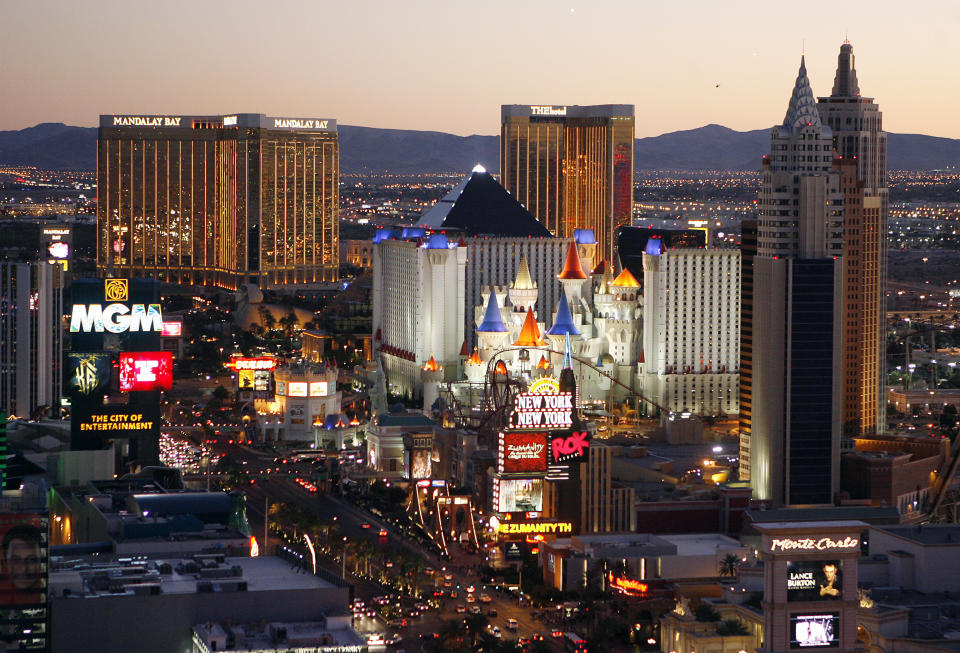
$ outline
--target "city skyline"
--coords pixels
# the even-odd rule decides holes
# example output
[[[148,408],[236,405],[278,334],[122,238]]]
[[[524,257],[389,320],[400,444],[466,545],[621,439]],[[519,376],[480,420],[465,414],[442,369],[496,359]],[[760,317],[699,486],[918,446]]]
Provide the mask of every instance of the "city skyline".
[[[949,110],[960,92],[942,82],[947,76],[950,15],[960,10],[946,3],[906,29],[887,18],[893,3],[872,3],[868,12],[861,6],[827,6],[782,26],[779,10],[750,1],[736,10],[692,2],[680,9],[615,2],[515,7],[494,1],[478,12],[475,7],[422,3],[414,7],[373,3],[332,7],[282,3],[266,10],[251,3],[188,5],[173,0],[160,8],[120,14],[106,2],[74,4],[52,1],[9,5],[4,12],[11,28],[5,60],[17,62],[0,70],[5,97],[0,103],[0,129],[17,129],[51,121],[92,126],[100,113],[212,113],[254,107],[274,115],[333,115],[343,124],[403,129],[427,129],[463,134],[496,134],[498,105],[508,103],[596,104],[635,103],[638,138],[717,123],[739,130],[765,128],[782,109],[779,99],[790,90],[786,83],[804,49],[815,96],[830,92],[836,47],[848,36],[868,72],[861,82],[875,96],[884,98],[889,132],[960,137]],[[631,26],[622,47],[611,53],[610,19]],[[582,45],[577,57],[559,58],[572,37]],[[935,95],[945,100],[932,108],[918,98]],[[924,53],[925,66],[916,67],[914,52]]]

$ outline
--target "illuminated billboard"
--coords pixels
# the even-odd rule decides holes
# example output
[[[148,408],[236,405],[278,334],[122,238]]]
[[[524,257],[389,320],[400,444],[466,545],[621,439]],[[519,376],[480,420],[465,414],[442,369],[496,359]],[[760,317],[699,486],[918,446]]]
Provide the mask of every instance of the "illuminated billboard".
[[[411,454],[411,466],[410,475],[412,479],[420,479],[429,478],[432,474],[431,449],[414,448]]]
[[[328,382],[309,382],[309,396],[314,397],[324,397],[328,395]]]
[[[497,512],[506,513],[536,511],[542,511],[543,507],[543,479],[498,479]]]
[[[264,370],[271,371],[276,368],[276,359],[272,357],[233,357],[228,365],[239,371],[242,370]]]
[[[289,382],[287,386],[287,396],[292,397],[308,397],[308,383],[304,382]]]
[[[73,424],[78,432],[87,434],[92,433],[99,433],[106,437],[159,437],[159,409],[143,410],[127,406],[104,406],[90,411],[86,414],[77,417]]]
[[[821,648],[839,648],[839,633],[840,629],[838,612],[810,614],[791,614],[790,619],[790,630],[791,640],[790,645],[792,649]]]
[[[534,473],[545,472],[547,467],[547,458],[546,433],[507,432],[500,434],[498,449],[498,471],[502,473]]]
[[[48,545],[48,519],[45,513],[0,513],[0,564],[3,570],[3,581],[0,585],[0,610],[3,614],[2,638],[6,645],[5,650],[47,651]]]
[[[842,562],[838,560],[821,560],[819,561],[788,561],[787,566],[787,600],[791,602],[802,601],[819,601],[840,600],[842,592]]]
[[[572,393],[567,392],[555,394],[545,394],[523,393],[516,395],[514,399],[514,409],[508,416],[508,426],[512,429],[553,429],[568,428],[572,425],[573,397]]]
[[[38,513],[0,513],[0,554],[2,561],[5,582],[0,583],[0,608],[11,606],[44,605],[47,597],[47,540],[48,532],[46,515]]]
[[[67,375],[66,384],[68,393],[74,397],[82,396],[91,397],[104,394],[108,391],[111,377],[112,359],[109,353],[93,353],[67,352],[65,370]]]
[[[182,321],[163,321],[162,326],[161,335],[165,337],[178,337],[182,335]]]
[[[591,437],[588,431],[562,431],[551,433],[549,438],[550,464],[572,463],[585,461],[588,456]]]
[[[171,352],[121,352],[119,358],[119,382],[121,391],[141,391],[170,390],[172,386],[172,374],[173,360]]]

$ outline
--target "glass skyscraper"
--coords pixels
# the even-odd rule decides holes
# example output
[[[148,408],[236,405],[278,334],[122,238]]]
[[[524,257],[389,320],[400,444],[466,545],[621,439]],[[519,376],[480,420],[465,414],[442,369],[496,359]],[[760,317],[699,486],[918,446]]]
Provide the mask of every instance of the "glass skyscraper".
[[[503,185],[529,211],[555,235],[562,238],[572,238],[575,229],[592,229],[597,239],[600,257],[612,262],[615,230],[620,226],[631,224],[634,162],[635,109],[633,105],[566,106],[542,105],[502,105],[501,112],[500,172]]]
[[[339,148],[336,121],[329,119],[268,117],[260,113],[215,116],[101,115],[98,144],[98,271],[105,276],[144,276],[167,282],[235,289],[248,282],[264,288],[314,285],[338,279]]]

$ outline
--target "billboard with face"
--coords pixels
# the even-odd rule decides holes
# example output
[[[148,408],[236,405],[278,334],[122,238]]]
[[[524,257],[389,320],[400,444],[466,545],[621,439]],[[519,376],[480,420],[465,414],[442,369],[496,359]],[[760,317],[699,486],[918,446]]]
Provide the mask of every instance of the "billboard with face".
[[[10,606],[45,605],[47,591],[47,518],[45,514],[31,513],[0,513],[0,562],[2,569],[0,576],[0,609]]]
[[[838,560],[822,560],[818,561],[791,561],[787,563],[787,600],[791,602],[808,601],[840,600],[842,592],[842,563]]]

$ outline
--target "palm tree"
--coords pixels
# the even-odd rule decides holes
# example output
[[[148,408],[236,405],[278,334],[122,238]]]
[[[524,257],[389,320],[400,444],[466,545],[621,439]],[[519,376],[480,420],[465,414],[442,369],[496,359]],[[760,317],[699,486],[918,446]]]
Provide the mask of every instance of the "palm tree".
[[[737,576],[741,562],[740,558],[735,553],[727,553],[724,558],[720,562],[720,576],[732,577]]]

